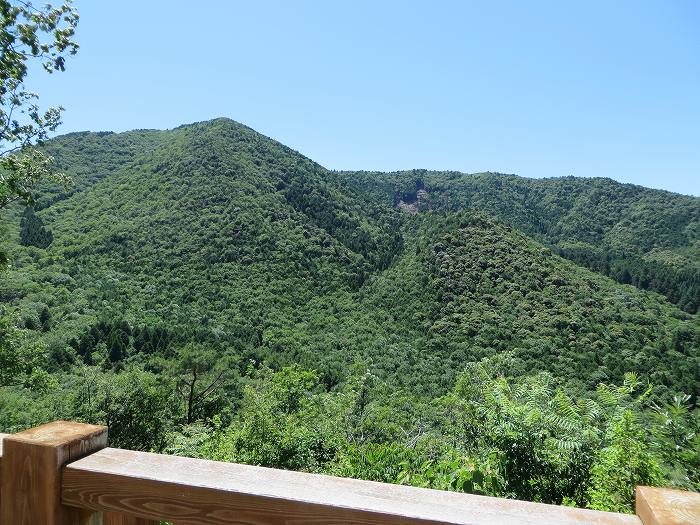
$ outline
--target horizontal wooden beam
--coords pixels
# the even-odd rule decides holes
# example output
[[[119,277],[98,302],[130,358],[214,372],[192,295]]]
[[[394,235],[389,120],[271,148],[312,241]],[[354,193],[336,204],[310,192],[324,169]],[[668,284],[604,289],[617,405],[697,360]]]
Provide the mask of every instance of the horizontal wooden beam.
[[[584,524],[611,525],[641,525],[639,518],[633,516],[419,488],[218,462],[106,448],[64,467],[61,501],[66,505],[105,512],[111,511],[149,519],[173,521],[181,525],[283,525],[291,523],[309,523],[315,525],[516,525],[580,525]]]
[[[700,524],[700,493],[669,489],[639,486],[636,491],[636,512],[644,525],[695,525]]]

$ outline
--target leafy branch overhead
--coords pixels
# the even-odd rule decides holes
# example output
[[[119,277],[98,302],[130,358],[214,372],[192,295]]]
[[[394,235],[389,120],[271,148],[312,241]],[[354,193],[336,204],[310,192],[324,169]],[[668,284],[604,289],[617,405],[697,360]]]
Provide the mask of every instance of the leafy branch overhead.
[[[0,0],[0,13],[2,17],[2,26],[0,30],[0,209],[17,200],[29,205],[33,203],[31,191],[39,181],[52,177],[58,182],[66,183],[66,176],[53,174],[50,167],[53,158],[32,148],[60,126],[62,107],[54,107],[41,110],[38,103],[38,95],[26,88],[25,81],[33,63],[39,63],[46,72],[64,71],[67,57],[76,53],[79,47],[74,38],[79,16],[69,0],[58,7],[47,5],[40,8],[34,6],[32,2]]]
[[[11,203],[17,201],[30,205],[34,204],[33,189],[40,181],[49,180],[64,185],[68,185],[71,179],[64,174],[52,171],[53,158],[34,148],[29,148],[19,153],[9,153],[0,157],[0,209]]]

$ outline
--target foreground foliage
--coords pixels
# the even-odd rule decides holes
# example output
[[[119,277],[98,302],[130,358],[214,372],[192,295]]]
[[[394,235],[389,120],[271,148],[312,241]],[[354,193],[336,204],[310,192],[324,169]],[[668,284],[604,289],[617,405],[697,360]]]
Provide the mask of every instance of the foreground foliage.
[[[12,430],[59,417],[108,424],[112,446],[153,451],[418,486],[623,512],[633,511],[635,485],[674,486],[692,490],[700,490],[700,420],[684,399],[664,407],[649,402],[651,390],[630,373],[621,386],[600,384],[595,394],[580,398],[569,396],[547,372],[512,380],[500,374],[511,365],[510,355],[471,364],[460,374],[452,391],[432,400],[413,399],[407,392],[387,388],[386,384],[358,368],[343,386],[329,391],[314,372],[292,367],[275,372],[268,368],[248,369],[236,382],[238,388],[218,387],[215,398],[227,400],[236,409],[224,414],[214,407],[201,413],[202,419],[188,423],[188,405],[179,402],[178,377],[154,373],[132,366],[116,374],[85,367],[72,372],[70,379],[60,384],[31,382],[0,388],[0,429]],[[409,402],[412,410],[397,410]]]

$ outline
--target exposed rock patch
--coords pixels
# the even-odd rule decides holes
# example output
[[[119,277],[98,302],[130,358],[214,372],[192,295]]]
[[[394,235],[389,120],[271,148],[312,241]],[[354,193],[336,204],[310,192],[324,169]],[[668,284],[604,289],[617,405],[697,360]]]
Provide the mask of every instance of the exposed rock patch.
[[[428,193],[424,186],[422,181],[419,178],[416,182],[416,188],[414,192],[399,194],[395,195],[395,201],[397,208],[403,212],[411,214],[416,214],[421,209],[421,205],[425,203],[428,197]]]

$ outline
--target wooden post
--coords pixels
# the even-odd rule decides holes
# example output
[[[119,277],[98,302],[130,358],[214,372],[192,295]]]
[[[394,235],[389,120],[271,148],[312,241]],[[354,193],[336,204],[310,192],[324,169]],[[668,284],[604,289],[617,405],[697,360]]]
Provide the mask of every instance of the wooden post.
[[[638,486],[636,490],[636,513],[644,525],[696,525],[700,523],[700,493],[685,491],[652,487]]]
[[[2,464],[3,446],[3,442],[6,437],[8,437],[7,434],[0,434],[0,481],[2,478]],[[0,489],[0,510],[2,507],[2,494]],[[0,521],[1,523],[1,519],[0,517]]]
[[[3,444],[2,468],[0,482],[1,503],[0,508],[0,525],[84,525],[100,523],[101,517],[89,511],[63,506],[61,502],[61,487],[62,469],[67,464],[107,446],[107,427],[60,421],[38,427],[5,437]]]

